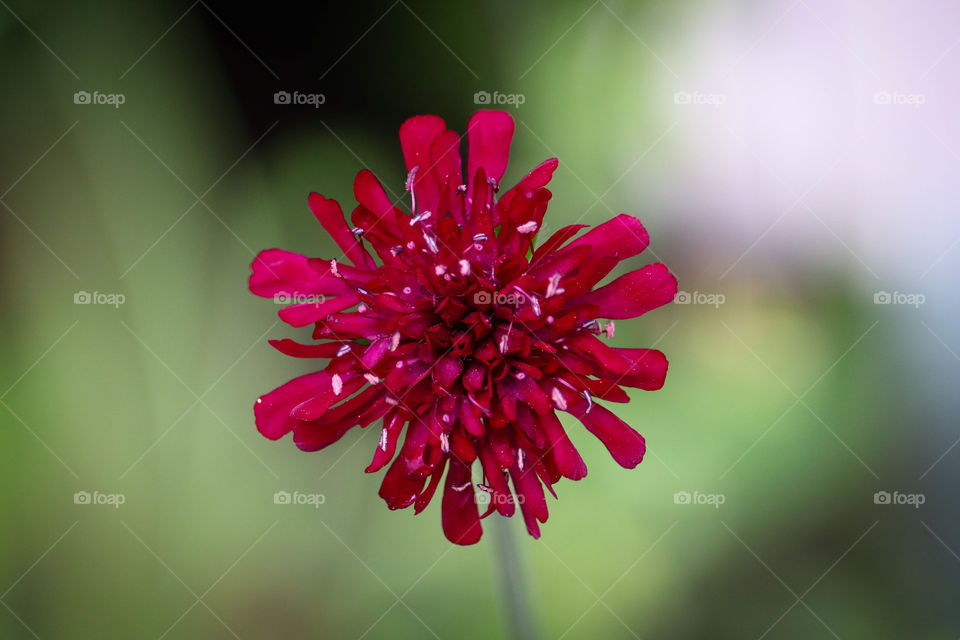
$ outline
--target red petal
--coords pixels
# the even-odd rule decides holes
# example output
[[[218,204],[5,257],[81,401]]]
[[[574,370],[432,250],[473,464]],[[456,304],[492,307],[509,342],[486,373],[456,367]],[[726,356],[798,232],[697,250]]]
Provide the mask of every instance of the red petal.
[[[603,407],[595,404],[587,411],[588,404],[579,396],[571,394],[565,394],[569,406],[568,411],[582,422],[588,430],[604,444],[616,462],[625,468],[631,469],[636,467],[643,459],[646,447],[644,437],[615,415]]]
[[[357,267],[371,269],[375,268],[375,263],[369,254],[352,233],[346,222],[340,206],[335,200],[326,198],[318,193],[311,193],[308,198],[308,203],[314,215],[352,264]]]
[[[531,456],[526,455],[528,462],[532,466],[525,466],[524,471],[520,471],[516,464],[509,470],[528,532],[534,538],[540,538],[540,530],[537,521],[546,522],[548,514],[544,492],[539,478],[532,464]]]
[[[407,464],[402,457],[397,457],[386,473],[382,482],[379,494],[385,501],[388,507],[393,510],[407,507],[413,504],[423,487],[425,482],[424,478],[416,478],[409,475]]]
[[[370,171],[365,169],[359,172],[355,178],[354,185],[354,194],[357,201],[376,216],[376,224],[382,224],[385,229],[395,235],[399,235],[394,214],[394,207],[377,178]]]
[[[573,480],[579,480],[587,475],[587,468],[579,453],[570,440],[555,413],[551,412],[539,417],[539,421],[546,435],[550,450],[556,463],[557,468],[563,476]]]
[[[425,171],[430,167],[430,150],[435,139],[447,130],[444,120],[437,116],[429,115],[412,117],[404,122],[399,129],[399,135],[407,171],[412,171],[414,167],[419,167]]]
[[[320,302],[311,302],[294,305],[282,308],[278,312],[279,317],[286,323],[294,327],[301,327],[309,325],[325,318],[329,315],[343,310],[353,306],[357,303],[357,298],[353,296],[341,296],[324,300]]]
[[[511,517],[515,512],[515,503],[504,473],[497,461],[496,457],[491,448],[482,445],[479,455],[487,483],[493,491],[491,495],[491,502],[500,514],[506,517]]]
[[[530,198],[535,191],[547,185],[558,165],[556,157],[545,161],[536,167],[512,188],[500,197],[497,208],[501,214],[509,209],[515,198],[522,197]]]
[[[340,349],[347,343],[331,342],[316,344],[303,344],[291,339],[282,339],[280,340],[268,340],[269,344],[285,355],[301,358],[331,358],[336,357]]]
[[[562,228],[556,232],[547,240],[536,249],[531,258],[531,265],[536,264],[542,259],[550,255],[571,238],[581,229],[587,227],[588,225],[573,224]]]
[[[571,304],[595,304],[599,309],[598,317],[613,319],[633,318],[672,301],[677,295],[677,280],[662,263],[655,263],[624,275],[605,286],[584,295]]]
[[[602,256],[612,256],[620,261],[638,254],[645,250],[649,244],[649,235],[639,219],[626,214],[620,214],[614,218],[595,227],[579,238],[573,241],[568,247],[573,246],[588,245],[592,247],[591,258]]]
[[[431,169],[436,178],[438,185],[436,204],[441,212],[448,208],[453,219],[458,225],[462,225],[464,221],[464,215],[463,208],[464,200],[457,190],[463,181],[461,169],[460,136],[454,131],[446,131],[435,139],[431,148]],[[427,221],[431,225],[436,224],[436,220],[432,219]]]
[[[649,390],[656,390],[663,386],[668,366],[668,361],[663,353],[654,349],[641,349],[615,348],[611,347],[593,335],[582,334],[569,339],[569,345],[572,350],[595,363],[594,372],[597,377],[619,384]],[[572,354],[568,352],[562,355],[562,362],[567,365]]]
[[[436,215],[424,222],[426,226],[433,226],[437,213],[436,208],[440,195],[440,180],[432,159],[431,150],[435,140],[447,130],[443,120],[436,116],[429,115],[415,117],[407,120],[400,128],[400,139],[408,172],[418,169],[412,186],[416,197],[416,214],[428,210]]]
[[[260,252],[251,264],[252,274],[249,279],[250,292],[262,297],[314,295],[336,295],[349,292],[349,287],[330,273],[322,274],[311,267],[307,258],[300,254],[279,249],[269,249]]]
[[[291,418],[290,414],[294,407],[314,396],[319,395],[330,386],[330,378],[325,372],[321,371],[304,375],[290,381],[257,399],[254,406],[255,420],[257,427],[261,434],[272,440],[279,439],[291,431],[296,421]]]
[[[297,422],[294,427],[294,444],[303,451],[316,451],[335,443],[348,431],[357,425],[365,426],[383,415],[390,407],[386,403],[377,401],[382,399],[383,389],[376,387],[369,387],[362,392],[325,411],[323,417],[309,422]],[[344,393],[353,393],[358,387],[355,381],[345,384]],[[315,410],[319,414],[319,407]]]
[[[461,168],[461,158],[459,150],[460,144],[460,136],[454,131],[445,131],[434,140],[431,147],[431,161],[438,178],[442,182],[450,182],[457,186],[462,183]]]
[[[471,191],[468,195],[468,200],[471,199],[473,179],[478,169],[482,167],[488,177],[499,183],[505,171],[508,162],[509,150],[515,127],[512,116],[505,112],[492,110],[481,110],[473,115],[468,124],[468,165],[467,180]]]
[[[446,465],[446,459],[443,459],[430,476],[430,481],[417,497],[414,504],[414,511],[415,515],[420,513],[428,506],[434,495],[442,477],[444,469]]]
[[[482,533],[478,508],[475,502],[475,494],[471,479],[470,469],[455,459],[450,459],[450,463],[442,502],[442,525],[445,536],[453,543],[463,545],[474,544],[480,540]]]
[[[626,365],[623,372],[616,375],[616,384],[647,390],[657,390],[663,387],[669,364],[667,358],[661,351],[654,349],[644,349],[612,348]],[[605,379],[613,380],[614,378],[611,371],[611,375],[602,375]]]
[[[368,473],[376,472],[384,466],[392,459],[395,454],[398,437],[405,423],[405,419],[398,413],[393,414],[395,415],[385,417],[383,430],[386,431],[385,438],[382,430],[381,435],[381,439],[377,447],[372,461],[365,471]]]
[[[505,197],[514,192],[530,192],[547,185],[550,181],[554,172],[558,166],[559,162],[557,158],[551,158],[540,164],[529,173],[514,187],[503,196]]]

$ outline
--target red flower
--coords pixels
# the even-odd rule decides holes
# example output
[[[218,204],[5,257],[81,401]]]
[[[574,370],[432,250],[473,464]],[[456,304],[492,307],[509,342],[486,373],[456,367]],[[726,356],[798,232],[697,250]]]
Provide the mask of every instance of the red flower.
[[[545,188],[559,162],[548,159],[497,199],[514,131],[512,116],[500,111],[479,111],[469,120],[466,184],[461,176],[460,136],[434,115],[408,119],[399,130],[412,202],[412,215],[394,206],[373,174],[363,169],[354,180],[355,207],[348,227],[338,203],[312,192],[308,206],[342,251],[346,261],[309,258],[279,249],[261,251],[251,266],[250,291],[264,297],[288,296],[292,303],[278,313],[292,327],[314,326],[312,344],[285,339],[269,342],[281,352],[294,357],[330,359],[324,369],[296,378],[255,401],[258,431],[274,441],[291,432],[297,448],[312,452],[336,443],[349,429],[382,420],[382,432],[367,473],[388,466],[379,493],[390,508],[425,509],[446,472],[442,501],[442,529],[451,542],[471,545],[482,537],[480,520],[494,511],[512,517],[518,504],[530,534],[536,538],[548,515],[544,492],[561,478],[582,479],[588,471],[554,411],[569,412],[603,443],[620,466],[633,469],[644,458],[645,439],[597,401],[628,402],[623,386],[655,391],[663,385],[668,363],[660,350],[612,348],[597,336],[613,336],[613,321],[602,327],[599,319],[630,319],[674,300],[677,282],[663,264],[651,264],[593,289],[621,261],[645,250],[649,236],[637,218],[622,214],[573,239],[585,225],[567,225],[534,249],[551,193]],[[473,469],[477,460],[484,480],[473,487]],[[488,505],[481,516],[477,503]]]

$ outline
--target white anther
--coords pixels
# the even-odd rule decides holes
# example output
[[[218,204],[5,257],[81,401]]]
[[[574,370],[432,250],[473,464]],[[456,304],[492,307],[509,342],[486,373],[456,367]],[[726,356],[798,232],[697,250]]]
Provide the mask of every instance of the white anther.
[[[343,383],[341,378],[339,374],[333,374],[331,381],[333,390],[335,395],[338,396],[342,393],[343,387]]]
[[[538,229],[538,225],[536,221],[531,220],[517,227],[516,231],[521,234],[529,234],[533,233]]]
[[[555,273],[550,277],[547,289],[546,296],[548,298],[558,294],[564,293],[564,289],[559,286],[560,281],[563,275],[559,273]]]
[[[551,393],[551,398],[557,408],[561,410],[566,410],[567,404],[560,390],[556,387],[554,387]]]
[[[408,174],[408,176],[405,185],[405,189],[408,191],[412,191],[413,186],[415,177],[420,167],[419,165],[413,167]]]
[[[418,223],[431,217],[432,213],[431,211],[424,211],[420,213],[413,216],[409,222],[410,226],[414,226]]]

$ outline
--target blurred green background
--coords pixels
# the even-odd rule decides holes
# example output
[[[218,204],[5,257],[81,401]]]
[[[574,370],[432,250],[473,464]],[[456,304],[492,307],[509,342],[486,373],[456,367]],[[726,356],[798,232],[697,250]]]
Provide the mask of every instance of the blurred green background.
[[[268,347],[267,338],[308,336],[278,323],[275,305],[246,292],[247,271],[255,251],[276,246],[321,257],[338,253],[305,206],[312,189],[352,206],[352,175],[367,166],[398,194],[406,177],[395,130],[410,115],[434,112],[462,131],[480,93],[523,97],[507,107],[518,121],[506,185],[549,156],[559,156],[546,232],[576,221],[597,224],[624,210],[641,218],[651,233],[651,250],[620,269],[660,260],[671,266],[689,300],[617,325],[615,345],[658,347],[672,362],[664,390],[635,395],[618,413],[647,437],[649,456],[637,470],[625,471],[575,422],[569,428],[591,471],[583,482],[562,481],[541,541],[528,538],[518,517],[508,521],[538,638],[956,638],[960,624],[955,601],[960,579],[960,521],[956,512],[959,331],[956,298],[960,128],[956,125],[960,19],[949,3],[783,2],[396,2],[352,7],[290,4],[39,2],[3,0],[0,15],[2,70],[0,185],[3,276],[0,474],[0,638],[486,638],[511,636],[493,520],[478,546],[455,548],[442,537],[437,503],[420,516],[387,510],[377,493],[382,474],[364,475],[378,436],[358,429],[323,453],[306,454],[257,434],[251,407],[256,397],[308,369]],[[274,504],[278,490],[324,495],[321,506]],[[277,91],[324,95],[322,106],[275,104]],[[74,304],[76,293],[123,294],[123,305]],[[74,503],[81,491],[122,497],[123,505]]]

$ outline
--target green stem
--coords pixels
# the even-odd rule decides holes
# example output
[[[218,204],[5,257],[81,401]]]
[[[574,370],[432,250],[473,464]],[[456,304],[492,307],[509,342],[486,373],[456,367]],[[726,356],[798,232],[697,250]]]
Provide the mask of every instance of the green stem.
[[[508,636],[516,640],[536,640],[536,635],[532,611],[529,605],[523,567],[519,559],[512,529],[513,520],[495,515],[491,518],[494,537],[493,553],[495,553],[499,567],[501,590],[508,628]]]

